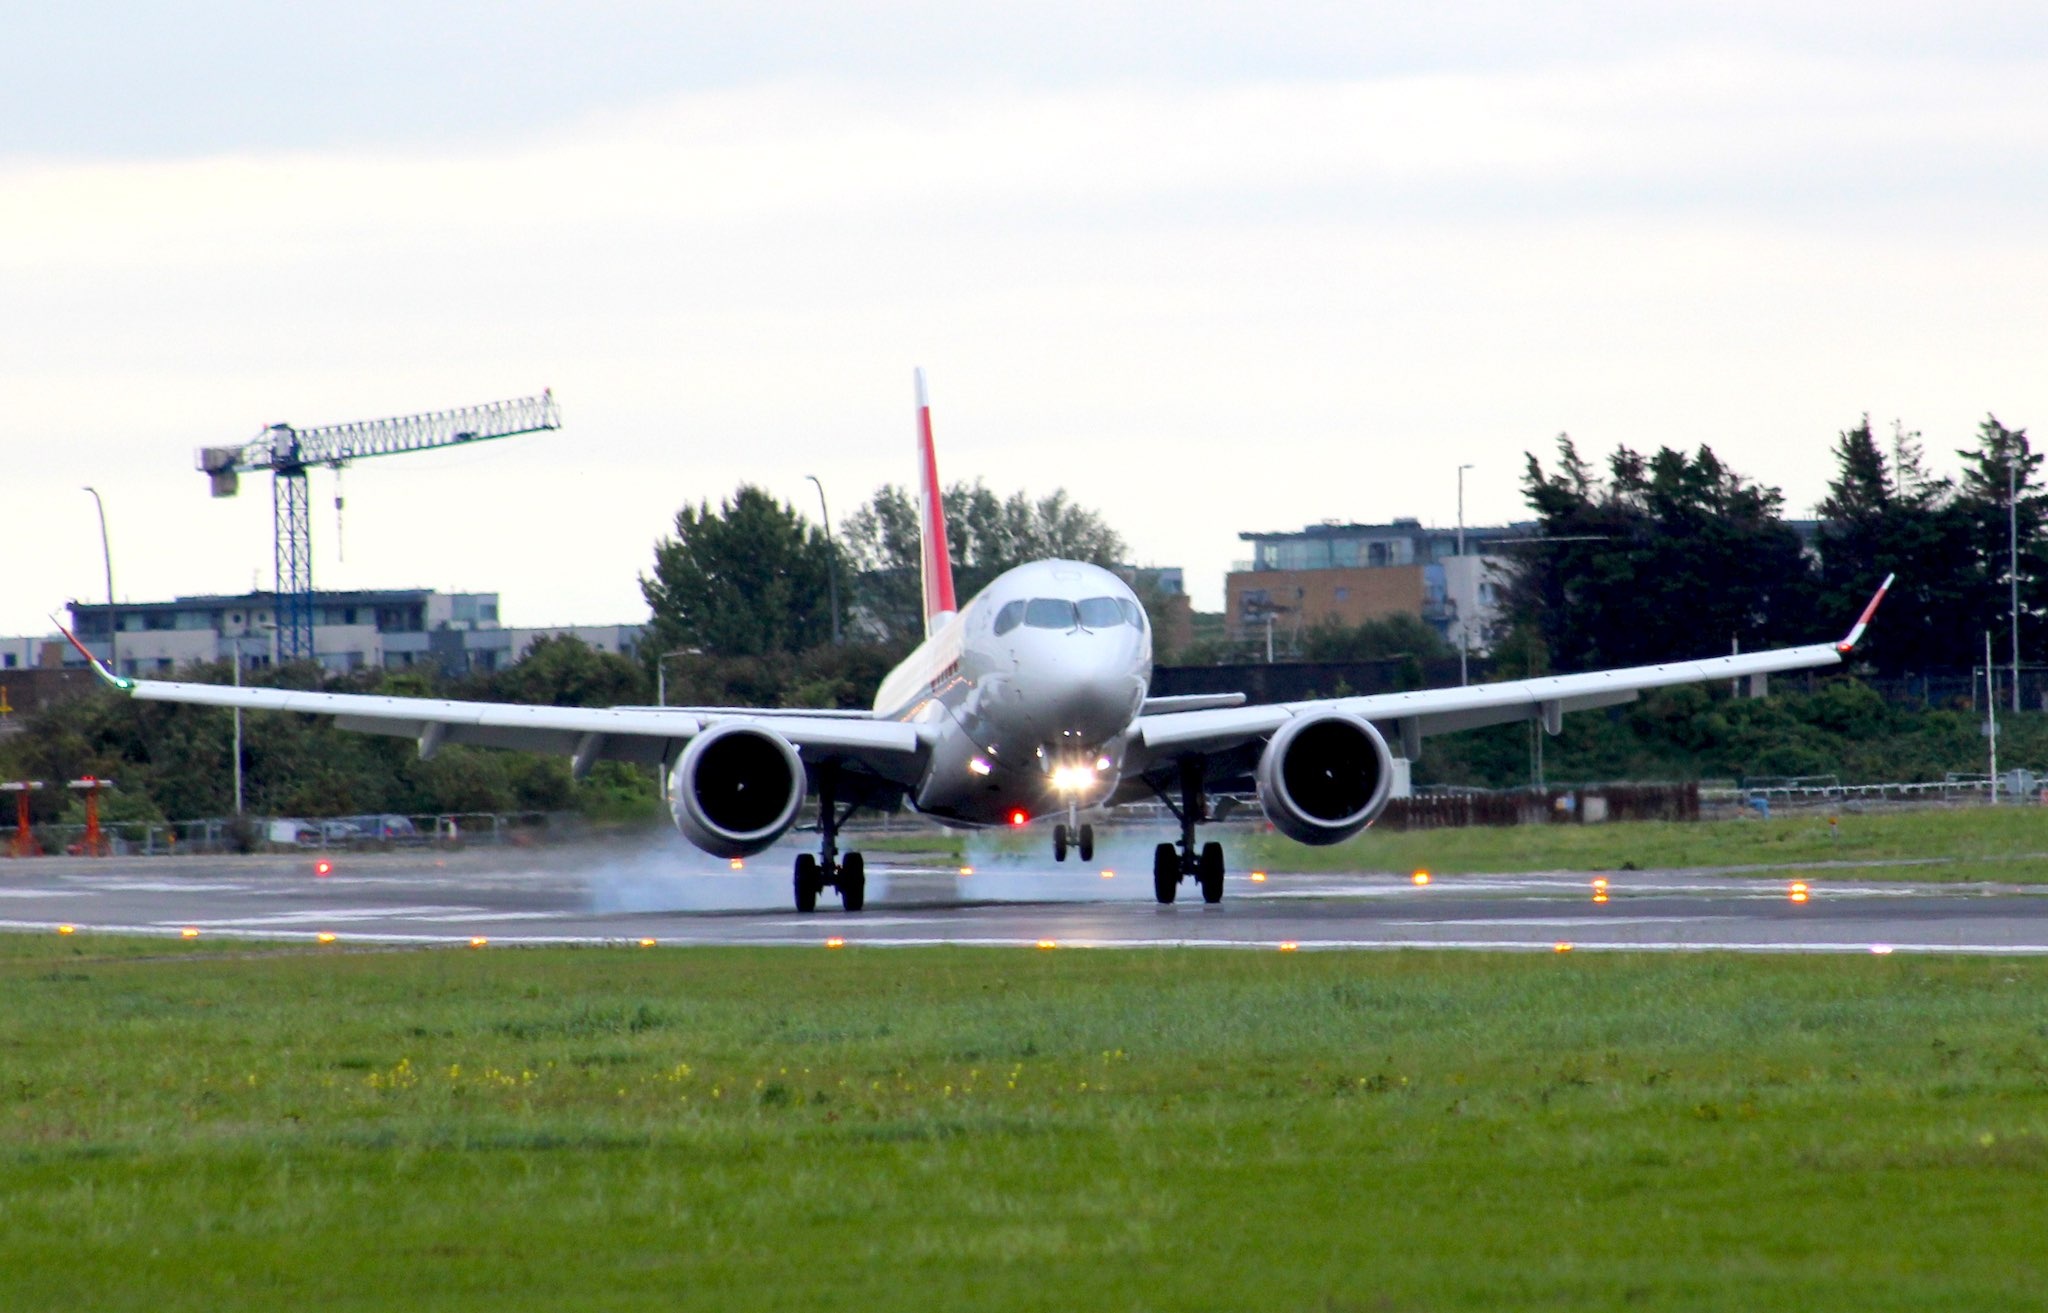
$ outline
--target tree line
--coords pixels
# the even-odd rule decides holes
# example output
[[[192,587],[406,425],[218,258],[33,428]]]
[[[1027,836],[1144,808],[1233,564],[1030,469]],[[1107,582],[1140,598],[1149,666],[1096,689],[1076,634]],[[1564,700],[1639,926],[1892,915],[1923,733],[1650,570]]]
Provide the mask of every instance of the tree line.
[[[1785,518],[1782,493],[1730,469],[1705,445],[1691,455],[1665,446],[1649,456],[1620,445],[1598,470],[1562,435],[1551,466],[1528,454],[1523,488],[1539,528],[1515,552],[1499,652],[1515,669],[1583,670],[1822,640],[1853,621],[1887,573],[1898,579],[1858,652],[1858,661],[1883,675],[1966,668],[1981,659],[1984,632],[1993,631],[1999,660],[2004,662],[2015,580],[2022,651],[2039,651],[2048,635],[2048,544],[2040,535],[2048,500],[2026,433],[1986,416],[1954,479],[1929,470],[1921,436],[1896,424],[1888,441],[1879,440],[1866,416],[1834,444],[1835,473],[1807,536]],[[2009,552],[2009,529],[2017,536],[2017,576]]]

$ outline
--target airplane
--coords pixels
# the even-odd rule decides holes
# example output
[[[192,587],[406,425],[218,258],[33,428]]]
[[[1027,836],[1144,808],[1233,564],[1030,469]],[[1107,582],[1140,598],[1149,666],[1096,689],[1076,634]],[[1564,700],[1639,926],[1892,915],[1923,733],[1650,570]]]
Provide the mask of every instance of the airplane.
[[[1413,761],[1424,737],[1506,722],[1535,721],[1555,736],[1565,713],[1629,703],[1647,689],[1834,665],[1851,653],[1892,581],[1888,576],[1843,641],[1699,660],[1450,688],[1249,706],[1241,693],[1151,697],[1152,635],[1139,599],[1118,575],[1092,564],[1051,558],[1004,572],[963,606],[956,602],[924,374],[915,372],[925,640],[884,679],[869,712],[716,707],[554,707],[225,686],[119,677],[67,633],[101,678],[140,700],[329,715],[341,729],[412,738],[424,760],[449,743],[566,753],[577,778],[606,758],[658,767],[674,825],[699,849],[734,859],[761,853],[797,827],[807,799],[814,798],[819,848],[793,860],[794,907],[809,914],[829,887],[849,913],[865,907],[865,858],[837,847],[842,827],[857,810],[913,810],[952,827],[1018,827],[1052,817],[1052,856],[1091,859],[1096,836],[1080,812],[1156,796],[1179,823],[1180,839],[1154,848],[1154,898],[1169,905],[1189,880],[1209,905],[1223,898],[1226,860],[1220,842],[1196,842],[1213,793],[1250,782],[1273,828],[1304,845],[1336,844],[1366,829],[1390,801],[1394,743]]]

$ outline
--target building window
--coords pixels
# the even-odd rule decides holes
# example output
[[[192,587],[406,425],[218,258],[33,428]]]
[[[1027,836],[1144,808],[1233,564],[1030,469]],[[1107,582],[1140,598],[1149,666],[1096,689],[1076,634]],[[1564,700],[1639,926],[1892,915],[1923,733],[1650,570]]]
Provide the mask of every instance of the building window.
[[[1369,548],[1369,565],[1375,567],[1382,567],[1389,564],[1389,554],[1387,544],[1380,542],[1372,542]]]
[[[1337,602],[1348,602],[1350,599],[1350,589],[1345,586],[1339,586],[1334,591],[1334,597]]]
[[[10,653],[0,654],[0,667],[11,669],[17,667],[17,659],[16,654],[9,652]]]

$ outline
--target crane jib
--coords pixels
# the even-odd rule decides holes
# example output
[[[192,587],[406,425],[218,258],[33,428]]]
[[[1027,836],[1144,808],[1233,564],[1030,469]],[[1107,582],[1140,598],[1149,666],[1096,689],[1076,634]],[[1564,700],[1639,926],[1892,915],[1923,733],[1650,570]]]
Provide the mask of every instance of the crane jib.
[[[240,474],[267,471],[273,475],[275,585],[279,658],[283,660],[314,659],[312,569],[307,471],[320,464],[339,471],[350,460],[419,451],[561,428],[560,414],[550,390],[534,396],[406,416],[298,429],[286,424],[273,425],[241,446],[202,448],[196,466],[209,477],[214,498],[235,495]]]

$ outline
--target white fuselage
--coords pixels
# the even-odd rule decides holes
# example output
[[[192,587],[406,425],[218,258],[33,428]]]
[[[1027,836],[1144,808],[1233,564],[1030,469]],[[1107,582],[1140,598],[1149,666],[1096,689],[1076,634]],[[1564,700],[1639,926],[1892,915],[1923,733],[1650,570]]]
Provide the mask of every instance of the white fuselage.
[[[1151,675],[1152,639],[1142,608],[1126,583],[1106,569],[1079,562],[1048,560],[1021,565],[1001,575],[936,630],[883,681],[874,706],[877,717],[931,726],[931,759],[911,800],[920,812],[967,825],[997,824],[1106,801],[1119,780],[1126,737],[1143,704]]]

